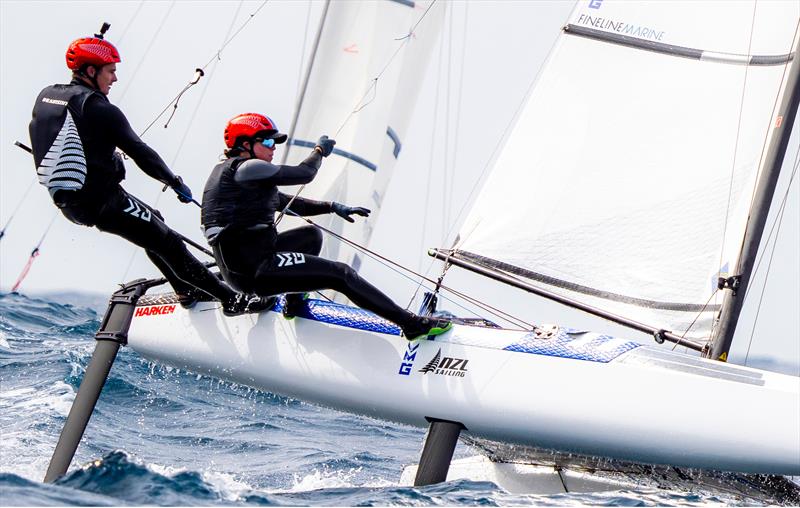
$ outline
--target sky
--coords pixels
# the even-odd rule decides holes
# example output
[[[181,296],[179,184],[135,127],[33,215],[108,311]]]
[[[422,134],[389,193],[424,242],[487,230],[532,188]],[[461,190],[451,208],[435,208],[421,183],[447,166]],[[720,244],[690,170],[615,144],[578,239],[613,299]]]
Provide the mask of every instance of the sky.
[[[206,76],[183,96],[168,129],[163,116],[143,137],[198,195],[223,149],[222,132],[226,119],[245,111],[264,112],[288,131],[302,71],[321,10],[321,1],[177,1],[49,2],[0,0],[0,228],[12,219],[0,244],[0,290],[8,291],[45,230],[53,223],[21,291],[35,293],[69,290],[109,294],[119,282],[158,274],[143,254],[119,238],[69,223],[57,213],[44,188],[36,183],[31,156],[12,145],[16,140],[29,144],[27,128],[34,99],[44,86],[69,80],[63,54],[70,40],[96,32],[104,20],[112,24],[107,36],[121,52],[118,79],[108,98],[123,110],[136,131],[141,133],[194,75],[195,68],[205,66]],[[393,180],[376,227],[372,248],[404,264],[437,275],[440,267],[424,254],[428,247],[449,245],[459,214],[483,176],[494,151],[575,2],[474,1],[450,3],[443,42],[435,47],[429,72],[420,79],[421,94],[412,116],[414,128],[406,141]],[[761,304],[755,298],[745,307],[732,357],[761,356],[800,366],[800,202],[797,180],[790,185],[785,171],[775,196],[787,196],[785,212]],[[182,204],[128,161],[125,189],[159,209],[174,229],[204,245],[199,228],[199,209]],[[492,289],[459,274],[464,283],[537,317],[537,322],[559,322],[630,335],[628,331],[545,302],[491,294]],[[416,286],[377,263],[367,261],[360,272],[403,305],[408,302]],[[237,36],[215,57],[223,42],[255,13]],[[789,146],[796,151],[799,142],[796,136]]]

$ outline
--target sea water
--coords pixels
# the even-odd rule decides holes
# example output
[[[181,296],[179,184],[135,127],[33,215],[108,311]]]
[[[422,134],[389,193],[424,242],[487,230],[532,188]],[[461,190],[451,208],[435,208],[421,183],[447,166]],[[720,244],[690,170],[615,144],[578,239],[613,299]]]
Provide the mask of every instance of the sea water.
[[[701,494],[653,489],[550,495],[512,495],[490,482],[460,480],[424,487],[398,485],[403,467],[418,462],[425,430],[343,413],[189,372],[154,364],[122,347],[67,475],[52,484],[40,483],[94,348],[93,336],[99,326],[105,302],[79,295],[39,298],[0,293],[0,505],[293,505],[336,506],[524,505],[683,506],[753,504],[753,500],[744,500],[718,493]],[[455,458],[475,455],[475,451],[460,443]]]

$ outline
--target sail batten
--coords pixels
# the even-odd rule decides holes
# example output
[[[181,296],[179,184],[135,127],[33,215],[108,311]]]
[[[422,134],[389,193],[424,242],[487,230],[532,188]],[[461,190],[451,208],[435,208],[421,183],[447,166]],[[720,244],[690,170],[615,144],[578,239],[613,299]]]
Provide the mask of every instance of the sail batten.
[[[565,33],[573,35],[643,50],[691,59],[741,65],[784,65],[794,57],[792,53],[776,55],[758,55],[734,54],[680,46],[609,32],[601,30],[568,24],[564,28]]]
[[[591,287],[526,269],[466,251],[461,250],[452,254],[455,256],[462,257],[478,264],[494,268],[544,284],[606,300],[614,301],[640,307],[672,311],[696,313],[701,312],[716,311],[720,309],[722,305],[714,304],[669,302],[646,299],[616,293],[595,287]]]

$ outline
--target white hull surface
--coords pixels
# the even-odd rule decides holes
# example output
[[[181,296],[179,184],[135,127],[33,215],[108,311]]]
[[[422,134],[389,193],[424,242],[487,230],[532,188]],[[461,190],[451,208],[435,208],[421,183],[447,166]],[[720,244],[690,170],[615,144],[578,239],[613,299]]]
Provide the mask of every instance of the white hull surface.
[[[216,303],[200,303],[191,311],[143,297],[129,331],[129,346],[152,360],[345,411],[417,426],[427,426],[426,417],[463,423],[469,434],[487,439],[651,464],[757,473],[800,475],[800,378],[706,360],[603,335],[561,328],[551,338],[537,338],[534,333],[460,325],[434,340],[407,341],[397,335],[397,328],[365,311],[333,303],[310,300],[304,317],[287,320],[277,310],[226,319]]]

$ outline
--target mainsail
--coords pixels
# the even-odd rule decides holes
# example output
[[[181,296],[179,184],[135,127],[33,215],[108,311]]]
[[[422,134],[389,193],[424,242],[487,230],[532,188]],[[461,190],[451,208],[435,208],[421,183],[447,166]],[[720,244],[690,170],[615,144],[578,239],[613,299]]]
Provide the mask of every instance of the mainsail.
[[[402,137],[416,101],[421,77],[426,69],[432,48],[436,41],[442,24],[444,8],[429,1],[386,0],[378,2],[331,2],[324,17],[318,44],[287,149],[286,163],[297,163],[305,157],[320,135],[325,134],[335,138],[337,143],[334,155],[328,158],[315,180],[303,190],[302,196],[370,208],[373,212],[370,218],[347,227],[346,236],[357,243],[367,243],[380,207],[381,197],[390,179],[395,162],[402,148]],[[340,243],[328,241],[323,256],[352,263],[349,253],[339,252]],[[322,217],[315,222],[340,233],[344,224],[340,219]]]
[[[717,279],[736,266],[762,156],[792,52],[800,11],[800,2],[620,2],[595,0],[578,3],[469,217],[462,228],[455,256],[522,277],[555,293],[688,338],[708,339],[722,300]]]

